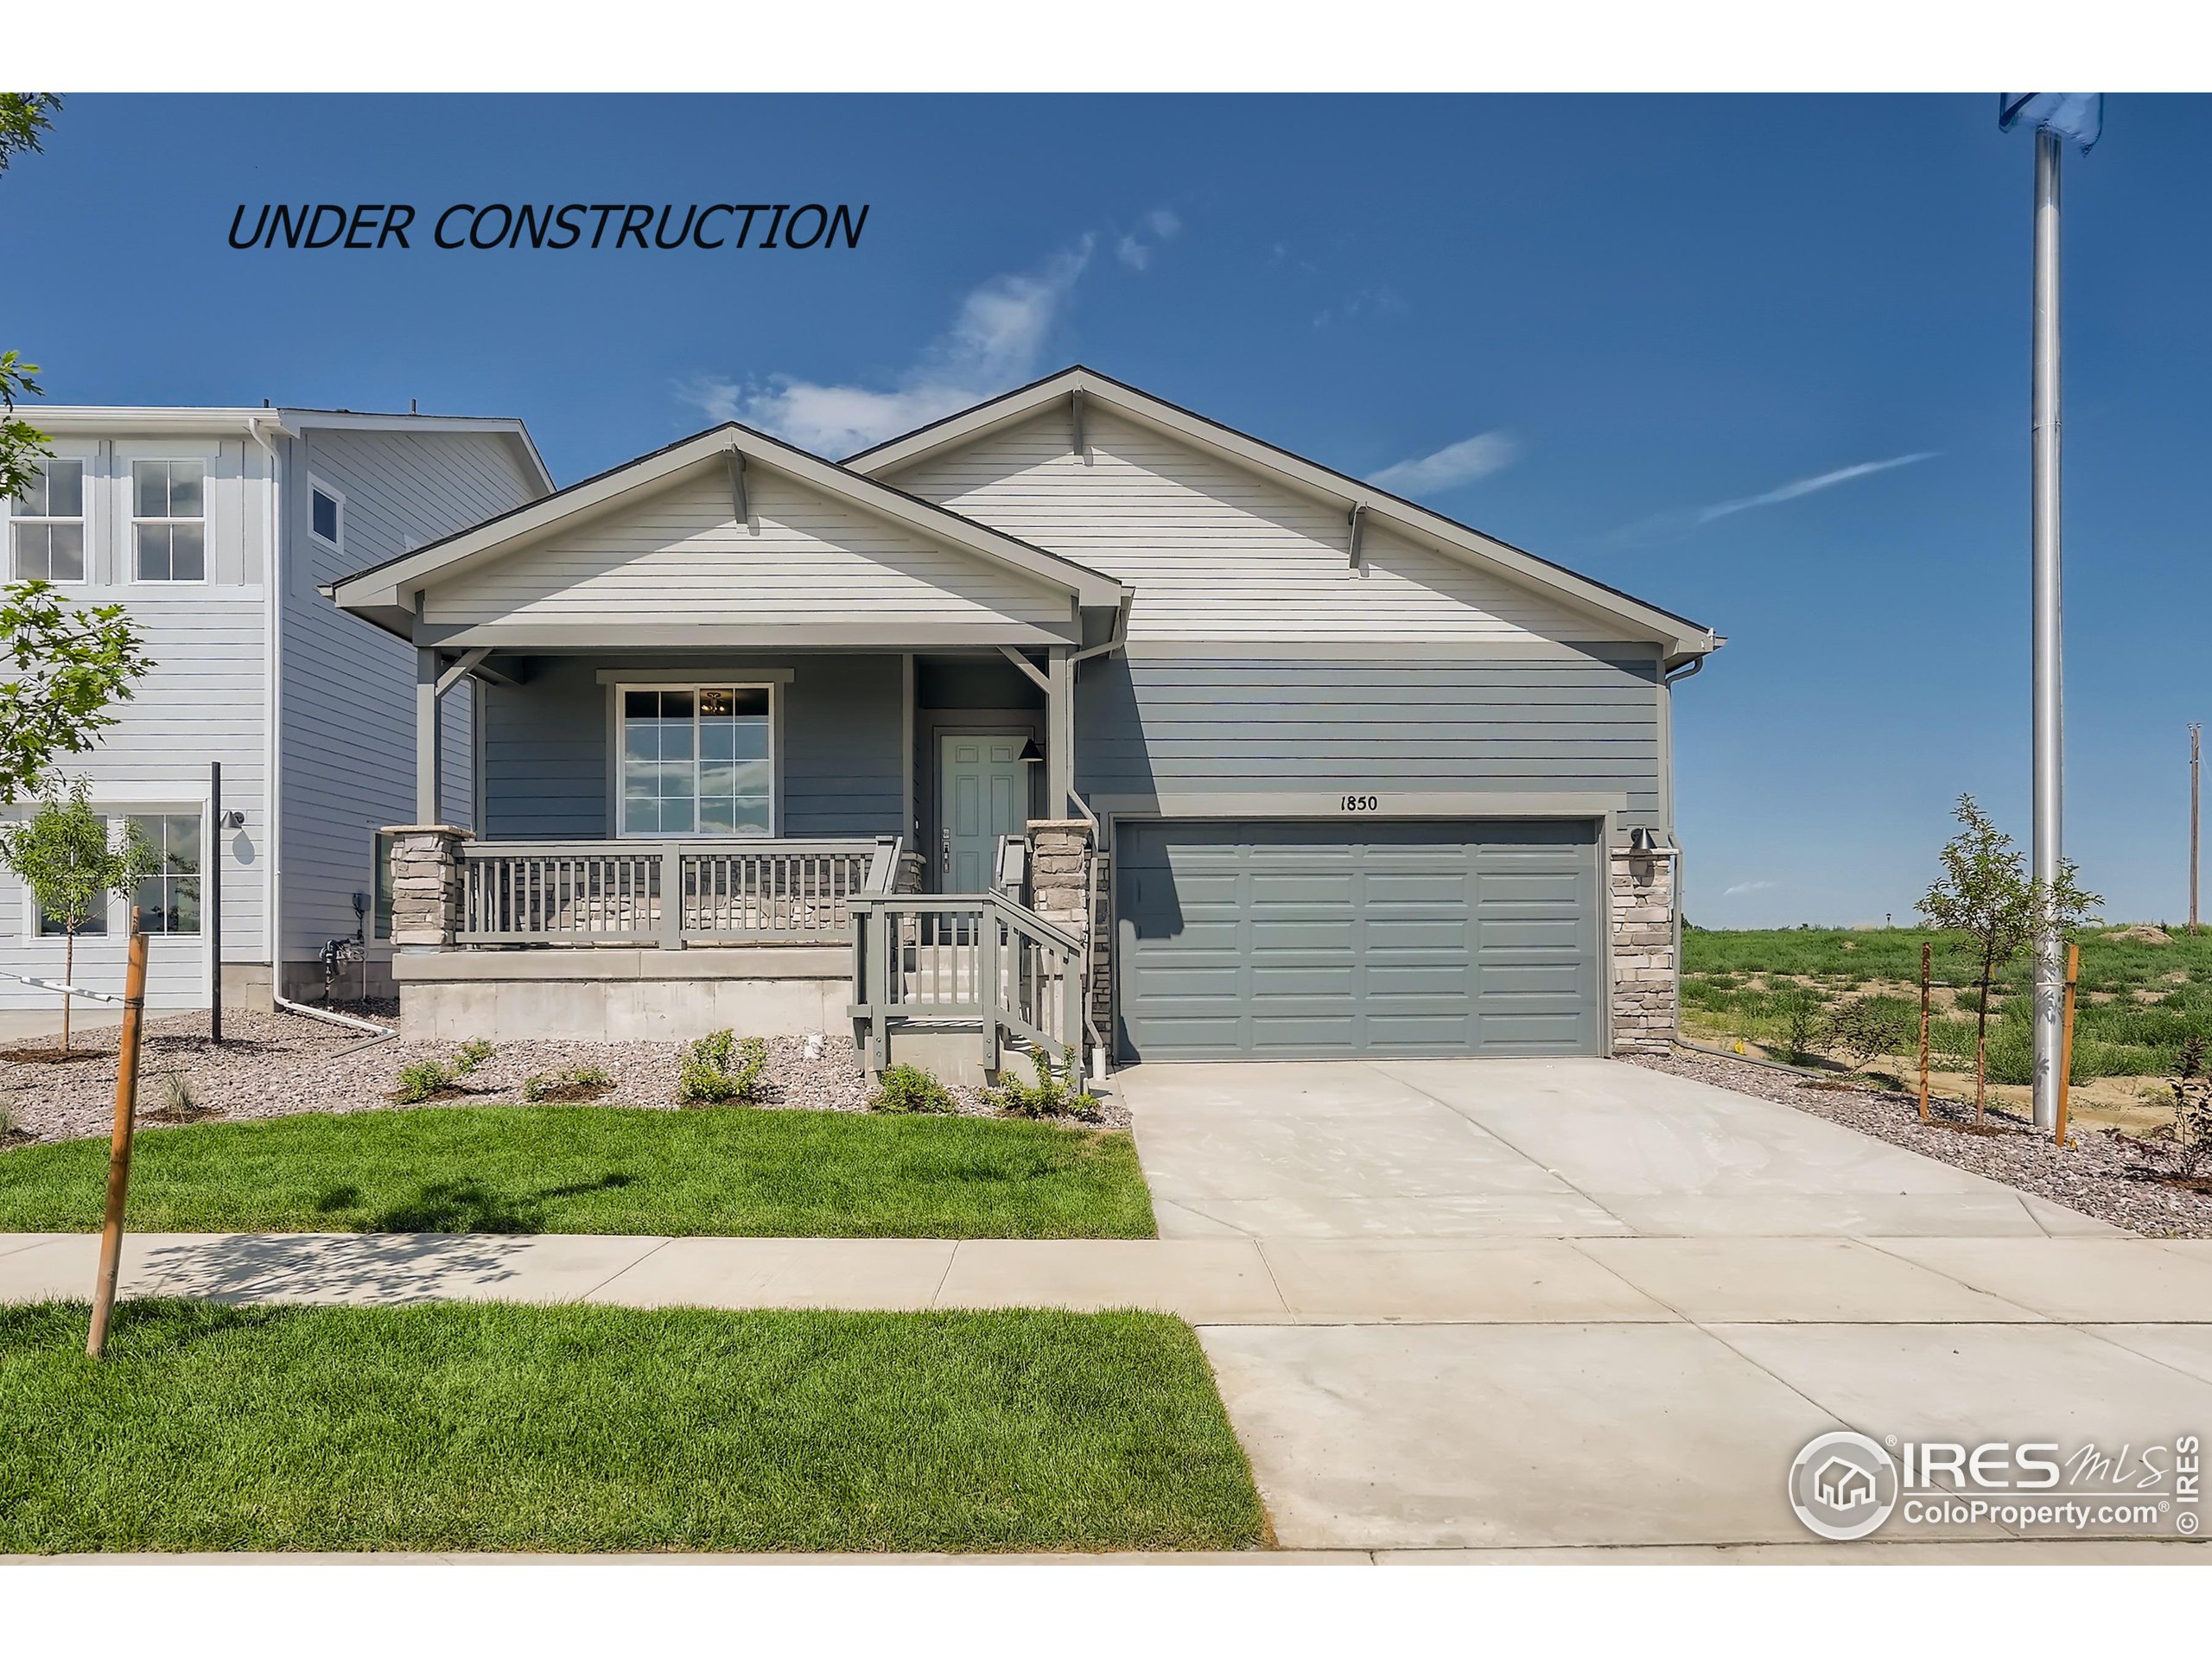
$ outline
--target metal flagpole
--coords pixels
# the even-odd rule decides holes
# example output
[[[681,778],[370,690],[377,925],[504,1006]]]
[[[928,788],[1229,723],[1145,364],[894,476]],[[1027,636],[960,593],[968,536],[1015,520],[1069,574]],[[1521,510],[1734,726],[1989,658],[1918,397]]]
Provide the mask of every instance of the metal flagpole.
[[[2056,888],[2062,864],[2063,769],[2059,292],[2060,135],[2042,126],[2036,130],[2032,326],[2033,768],[2032,874],[2047,893]],[[2063,997],[2063,941],[2055,925],[2046,919],[2035,942],[2033,1114],[2037,1128],[2055,1132],[2059,1108],[2061,1031]]]

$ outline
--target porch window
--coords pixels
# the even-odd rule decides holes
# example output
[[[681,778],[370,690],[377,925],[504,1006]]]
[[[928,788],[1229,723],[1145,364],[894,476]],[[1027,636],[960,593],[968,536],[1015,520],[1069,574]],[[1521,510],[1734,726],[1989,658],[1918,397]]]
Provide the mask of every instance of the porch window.
[[[14,501],[10,518],[10,565],[11,579],[79,582],[85,579],[86,516],[84,500],[84,462],[79,459],[47,458]]]
[[[727,685],[620,687],[622,738],[622,802],[620,833],[625,836],[768,836],[772,833],[772,692],[768,686]]]

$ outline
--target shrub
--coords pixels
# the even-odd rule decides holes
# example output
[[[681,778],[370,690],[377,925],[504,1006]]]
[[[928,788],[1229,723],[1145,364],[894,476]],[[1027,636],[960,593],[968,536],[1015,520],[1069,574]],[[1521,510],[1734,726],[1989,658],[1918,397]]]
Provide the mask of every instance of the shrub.
[[[727,1028],[692,1043],[683,1061],[678,1086],[678,1100],[688,1104],[747,1103],[753,1100],[766,1062],[766,1045],[763,1039],[751,1037],[738,1042]]]
[[[872,1110],[891,1113],[945,1114],[957,1110],[957,1103],[951,1093],[937,1077],[910,1064],[890,1067],[882,1074],[879,1090],[869,1103]]]
[[[1031,1049],[1027,1054],[1036,1075],[1033,1084],[1024,1084],[1008,1070],[1002,1071],[1001,1084],[982,1091],[984,1100],[1010,1116],[1035,1118],[1053,1116],[1067,1116],[1090,1122],[1101,1116],[1101,1106],[1096,1097],[1080,1088],[1080,1059],[1071,1053],[1066,1063],[1065,1077],[1043,1052]]]
[[[463,1044],[449,1064],[426,1059],[404,1067],[398,1072],[394,1099],[401,1104],[419,1103],[455,1086],[461,1078],[480,1069],[494,1053],[494,1045],[480,1038]]]
[[[1879,1055],[1901,1052],[1913,1033],[1917,1014],[1900,997],[1874,995],[1839,1005],[1828,1014],[1823,1040],[1825,1046],[1848,1058],[1854,1068],[1862,1067]]]
[[[447,1068],[435,1061],[424,1060],[404,1066],[397,1075],[394,1098],[398,1103],[410,1104],[429,1100],[451,1084],[452,1077]]]
[[[1775,1043],[1776,1051],[1791,1065],[1805,1065],[1820,1057],[1819,1043],[1826,1023],[1821,1001],[1814,996],[1802,994],[1777,1001],[1781,1028]]]

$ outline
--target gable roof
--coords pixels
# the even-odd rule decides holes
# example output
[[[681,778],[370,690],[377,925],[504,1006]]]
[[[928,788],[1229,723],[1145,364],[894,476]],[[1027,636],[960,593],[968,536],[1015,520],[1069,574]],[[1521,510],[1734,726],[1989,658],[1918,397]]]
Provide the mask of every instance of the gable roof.
[[[1187,410],[1084,365],[1077,365],[848,457],[845,467],[874,476],[893,471],[1020,421],[1077,393],[1129,418],[1169,433],[1199,447],[1415,533],[1457,557],[1491,569],[1634,627],[1636,637],[1662,641],[1669,664],[1701,657],[1725,643],[1710,628],[1589,578],[1401,497]]]
[[[1078,607],[1120,606],[1129,590],[1109,576],[735,423],[726,423],[664,447],[452,535],[347,575],[321,589],[334,603],[404,636],[410,630],[413,591],[474,563],[485,560],[721,458],[739,456],[1070,594]]]

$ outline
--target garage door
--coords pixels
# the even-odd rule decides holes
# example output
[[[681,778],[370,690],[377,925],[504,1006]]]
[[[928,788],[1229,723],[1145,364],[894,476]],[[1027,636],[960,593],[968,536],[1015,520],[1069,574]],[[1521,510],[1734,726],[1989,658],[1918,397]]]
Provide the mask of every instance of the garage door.
[[[1598,900],[1595,823],[1550,821],[1336,823],[1190,821],[1122,824],[1116,834],[1119,1042],[1123,1059],[1281,1058],[1342,1056],[1564,1055],[1596,1053],[1599,1039]]]

